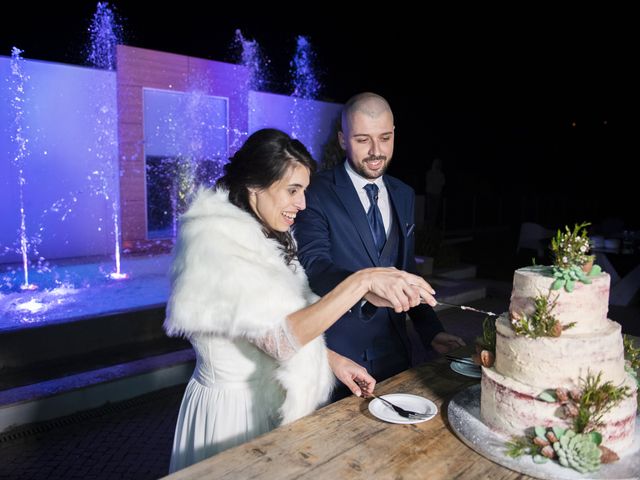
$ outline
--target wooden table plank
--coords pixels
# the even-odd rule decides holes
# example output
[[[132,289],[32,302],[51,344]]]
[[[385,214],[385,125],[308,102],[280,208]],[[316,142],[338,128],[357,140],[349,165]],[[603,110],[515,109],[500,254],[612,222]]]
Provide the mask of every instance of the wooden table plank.
[[[377,386],[376,393],[411,393],[431,399],[439,407],[439,414],[431,421],[409,425],[400,425],[383,422],[368,412],[368,401],[353,396],[327,406],[302,419],[261,436],[247,443],[226,451],[167,477],[173,480],[217,479],[312,478],[346,479],[371,478],[418,479],[486,478],[510,480],[532,478],[504,468],[477,454],[458,439],[449,426],[446,413],[447,402],[454,394],[478,381],[454,373],[444,361],[440,360],[401,373]]]

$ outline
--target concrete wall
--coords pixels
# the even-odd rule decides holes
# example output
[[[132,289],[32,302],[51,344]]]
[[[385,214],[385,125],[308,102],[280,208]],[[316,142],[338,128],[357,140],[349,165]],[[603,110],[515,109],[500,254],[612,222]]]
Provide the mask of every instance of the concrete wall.
[[[277,128],[284,131],[297,138],[306,146],[317,162],[321,160],[324,145],[334,133],[333,128],[335,120],[339,117],[342,108],[341,104],[300,99],[270,93],[249,91],[249,131],[253,132],[261,128]]]
[[[89,120],[96,117],[97,98],[101,96],[104,107],[101,114],[105,122],[115,122],[115,73],[74,66],[29,60],[23,62],[24,72],[30,78],[25,81],[23,134],[28,140],[28,155],[24,161],[24,202],[28,236],[40,238],[37,248],[43,257],[52,258],[109,254],[113,248],[111,214],[114,195],[107,199],[101,192],[104,184],[117,185],[114,166],[116,146],[102,143],[101,153],[96,149],[102,132]],[[18,246],[18,231],[20,226],[18,170],[14,162],[18,147],[13,141],[16,113],[10,104],[13,94],[5,80],[10,78],[10,58],[0,56],[0,176],[0,263],[19,261],[20,256],[15,251]]]

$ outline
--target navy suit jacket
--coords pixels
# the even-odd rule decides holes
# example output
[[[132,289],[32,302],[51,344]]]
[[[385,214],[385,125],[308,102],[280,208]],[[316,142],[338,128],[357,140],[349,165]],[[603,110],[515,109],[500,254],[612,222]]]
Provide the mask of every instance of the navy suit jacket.
[[[298,213],[294,232],[298,247],[299,258],[306,271],[312,290],[319,295],[324,295],[352,273],[361,269],[380,266],[378,254],[364,209],[353,184],[345,169],[343,163],[331,169],[314,175],[306,194],[306,209]],[[383,179],[390,198],[390,204],[398,223],[399,237],[398,268],[415,273],[414,242],[414,209],[415,195],[411,188],[396,178],[384,174]],[[366,345],[368,329],[374,325],[366,324],[370,319],[362,310],[360,301],[329,329],[325,337],[329,348],[362,364],[362,351],[373,346]],[[444,330],[431,306],[423,304],[410,310],[409,314],[419,335],[428,349],[435,334]],[[391,309],[378,309],[385,318],[391,318],[395,328],[409,354],[409,343],[406,331],[405,314],[397,314]],[[376,313],[373,318],[382,317]]]

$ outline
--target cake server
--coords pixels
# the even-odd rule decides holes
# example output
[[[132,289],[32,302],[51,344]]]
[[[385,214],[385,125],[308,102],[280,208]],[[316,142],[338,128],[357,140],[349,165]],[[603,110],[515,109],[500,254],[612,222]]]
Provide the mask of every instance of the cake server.
[[[459,308],[463,310],[467,310],[479,313],[490,316],[498,316],[498,314],[491,312],[478,309],[468,306],[460,305],[444,302],[437,300],[437,304],[446,306]]]

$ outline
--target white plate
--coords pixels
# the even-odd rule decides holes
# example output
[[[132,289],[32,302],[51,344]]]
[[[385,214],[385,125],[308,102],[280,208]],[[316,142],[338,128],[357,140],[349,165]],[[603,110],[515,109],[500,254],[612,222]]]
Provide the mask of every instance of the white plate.
[[[455,362],[451,362],[450,367],[455,372],[468,377],[477,378],[481,378],[481,370],[479,366],[466,364],[467,363],[457,362],[453,361]],[[472,358],[466,357],[470,360]]]
[[[429,413],[433,415],[425,419],[409,419],[401,416],[391,408],[378,399],[374,399],[369,403],[368,408],[371,414],[382,420],[392,423],[403,424],[412,424],[424,422],[434,418],[438,411],[437,406],[430,400],[420,396],[410,394],[399,393],[383,395],[381,397],[404,409],[410,410],[421,413]]]

